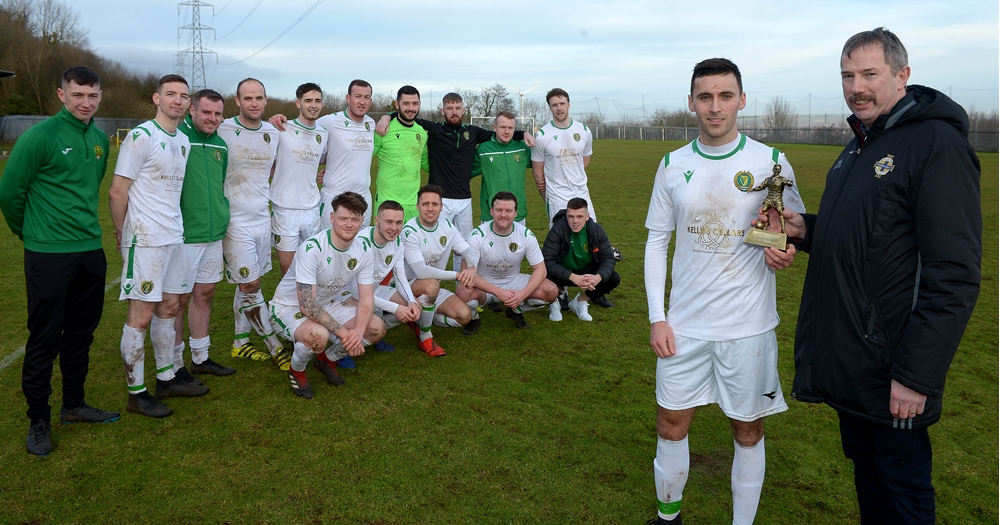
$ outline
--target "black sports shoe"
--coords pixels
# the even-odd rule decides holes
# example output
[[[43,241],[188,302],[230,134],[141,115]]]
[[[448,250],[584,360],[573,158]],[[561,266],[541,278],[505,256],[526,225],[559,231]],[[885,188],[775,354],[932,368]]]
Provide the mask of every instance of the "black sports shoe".
[[[515,321],[516,328],[521,329],[529,329],[530,325],[526,321],[521,313],[514,312],[514,310],[508,307],[505,310],[505,316]]]
[[[558,294],[558,298],[559,302],[561,311],[570,311],[568,293],[566,292]]]
[[[227,376],[235,373],[237,369],[230,367],[226,367],[208,358],[200,364],[192,362],[190,369],[192,374],[206,374],[218,376]]]
[[[602,295],[596,299],[592,300],[593,303],[604,308],[611,308],[615,305],[611,301],[606,298],[606,296]]]
[[[46,457],[52,450],[52,446],[50,437],[51,429],[50,425],[42,420],[35,420],[31,424],[27,438],[26,447],[28,452],[39,457]]]
[[[137,394],[129,394],[129,399],[126,408],[127,411],[150,417],[159,418],[170,416],[172,413],[172,409],[151,396],[146,390]]]
[[[346,380],[341,377],[336,371],[337,365],[329,361],[324,352],[318,355],[315,360],[315,367],[325,376],[328,383],[335,386],[341,386],[346,384]]]
[[[314,396],[314,392],[309,383],[305,372],[298,372],[291,368],[287,372],[292,390],[295,395],[308,399],[312,399]]]
[[[465,327],[463,327],[462,333],[467,336],[475,335],[482,322],[481,318],[475,318],[470,320]]]
[[[63,407],[60,412],[60,421],[64,424],[77,423],[81,422],[102,423],[113,422],[121,418],[120,413],[101,410],[90,406],[85,403],[71,410]]]
[[[203,386],[202,382],[191,374],[185,367],[181,367],[175,371],[175,378],[179,381],[184,384],[190,384],[198,386]]]
[[[670,520],[663,519],[662,517],[658,516],[655,518],[647,521],[647,525],[684,525],[680,514],[678,514],[674,519]]]
[[[156,398],[163,399],[173,397],[199,397],[209,393],[209,387],[200,384],[184,383],[182,379],[176,376],[168,381],[156,379]]]
[[[503,304],[499,303],[488,303],[486,307],[492,311],[492,312],[499,313],[503,312],[504,306]]]

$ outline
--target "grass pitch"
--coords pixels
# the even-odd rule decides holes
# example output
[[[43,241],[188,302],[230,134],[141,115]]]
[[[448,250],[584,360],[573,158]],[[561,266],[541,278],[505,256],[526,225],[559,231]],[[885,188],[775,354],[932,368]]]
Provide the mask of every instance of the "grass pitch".
[[[449,355],[432,361],[417,351],[406,327],[388,332],[396,353],[368,352],[340,389],[325,384],[314,370],[308,371],[318,395],[309,401],[292,396],[284,375],[270,364],[233,360],[227,355],[232,333],[232,285],[220,284],[212,313],[213,359],[239,369],[235,377],[203,379],[212,392],[202,399],[168,399],[175,415],[160,421],[124,413],[126,393],[118,347],[126,310],[112,285],[92,350],[87,392],[91,405],[124,412],[114,424],[53,426],[54,453],[40,460],[23,450],[28,423],[20,387],[20,358],[8,359],[27,339],[21,243],[5,228],[0,228],[0,293],[6,300],[0,314],[5,336],[0,343],[0,405],[0,464],[5,472],[0,482],[4,523],[281,523],[641,523],[656,514],[651,465],[655,450],[654,355],[650,348],[642,269],[645,216],[657,161],[681,143],[597,141],[588,174],[600,220],[627,258],[617,266],[623,283],[612,295],[614,309],[592,308],[594,323],[582,323],[569,312],[562,323],[549,323],[544,310],[525,314],[533,329],[517,332],[505,317],[486,311],[480,334],[466,338],[457,330],[435,328],[436,337]],[[932,428],[939,523],[997,522],[998,489],[997,154],[979,154],[983,164],[984,259],[981,297],[948,377],[943,418]],[[836,414],[827,407],[788,400],[790,411],[767,419],[768,466],[757,522],[782,524],[857,522],[851,465],[841,454]],[[689,523],[724,523],[731,519],[730,473],[733,445],[728,423],[717,407],[707,407],[698,412],[691,433],[691,475],[685,491],[684,516]],[[780,371],[786,396],[793,376],[792,343],[807,255],[778,276]],[[802,195],[809,210],[817,208],[826,172],[841,149],[827,146],[787,145],[782,147],[795,169]],[[101,198],[110,281],[121,272],[105,197]],[[529,179],[529,225],[541,239],[546,229],[542,204]],[[61,393],[57,367],[52,402],[57,415]],[[275,270],[263,282],[269,299],[278,277]],[[103,187],[109,187],[116,149]],[[150,349],[146,377],[153,383]]]

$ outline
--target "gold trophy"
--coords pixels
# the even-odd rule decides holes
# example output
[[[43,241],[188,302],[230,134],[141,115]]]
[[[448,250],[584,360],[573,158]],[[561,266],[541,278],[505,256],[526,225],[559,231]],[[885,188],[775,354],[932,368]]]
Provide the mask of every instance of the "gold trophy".
[[[773,174],[768,177],[757,186],[748,190],[748,193],[767,189],[768,193],[761,206],[761,214],[766,217],[769,210],[773,208],[777,211],[780,218],[781,231],[779,232],[765,230],[768,224],[767,220],[757,220],[753,228],[749,230],[744,239],[745,243],[766,247],[771,247],[785,251],[787,244],[787,237],[785,231],[785,221],[782,215],[784,209],[783,202],[783,191],[786,186],[793,186],[793,181],[780,175],[781,167],[778,163],[773,166]]]

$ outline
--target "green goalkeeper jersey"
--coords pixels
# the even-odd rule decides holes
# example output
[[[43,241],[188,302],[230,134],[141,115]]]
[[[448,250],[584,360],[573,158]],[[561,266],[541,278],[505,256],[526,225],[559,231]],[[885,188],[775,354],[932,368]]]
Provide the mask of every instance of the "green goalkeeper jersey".
[[[408,127],[394,118],[390,123],[385,137],[375,134],[373,155],[378,157],[378,169],[376,177],[376,201],[395,200],[405,207],[415,207],[421,179],[420,170],[429,170],[427,151],[427,133],[421,126],[415,123]]]

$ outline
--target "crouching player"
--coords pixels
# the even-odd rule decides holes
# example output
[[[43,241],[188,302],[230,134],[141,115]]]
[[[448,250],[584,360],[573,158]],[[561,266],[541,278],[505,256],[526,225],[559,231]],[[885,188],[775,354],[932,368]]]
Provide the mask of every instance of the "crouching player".
[[[374,295],[375,316],[381,318],[387,329],[403,323],[413,323],[418,321],[421,309],[405,276],[404,247],[400,235],[404,222],[404,209],[398,201],[388,200],[382,202],[377,210],[376,225],[371,227],[360,236],[369,241],[374,257],[373,280],[375,284]],[[341,294],[345,303],[357,305],[360,298],[357,282],[353,280],[346,291]],[[383,339],[372,345],[377,351],[395,351],[394,347]]]
[[[421,306],[419,325],[411,325],[419,337],[419,348],[431,357],[445,356],[445,351],[434,342],[431,330],[432,323],[441,326],[463,327],[479,315],[450,291],[440,287],[440,280],[452,280],[468,287],[474,287],[478,257],[459,232],[447,219],[438,221],[442,208],[441,189],[438,185],[428,184],[418,190],[418,216],[409,220],[403,228],[405,260],[412,290]],[[444,270],[453,249],[467,261],[468,268],[459,272]]]
[[[518,329],[530,328],[523,316],[521,304],[527,301],[536,302],[532,306],[540,306],[557,301],[558,290],[555,284],[547,279],[544,258],[534,234],[524,226],[514,222],[517,214],[517,198],[512,192],[500,191],[491,200],[490,214],[493,220],[482,224],[472,231],[468,243],[478,255],[480,271],[475,280],[475,288],[458,288],[458,297],[473,307],[472,301],[482,304],[504,303],[506,316],[514,321]],[[477,318],[471,320],[462,332],[468,335],[474,333],[482,321]],[[524,258],[532,266],[531,275],[519,273]]]
[[[316,366],[331,385],[340,386],[346,382],[337,374],[335,361],[346,355],[358,356],[364,353],[363,345],[380,340],[384,332],[384,324],[373,315],[373,251],[368,240],[357,236],[367,204],[362,196],[352,192],[345,192],[333,199],[330,218],[332,229],[322,231],[299,246],[288,271],[279,284],[270,305],[272,327],[280,337],[295,342],[288,377],[294,394],[309,399],[315,394],[306,377],[306,366],[316,356]],[[354,278],[358,282],[359,298],[357,307],[334,300]],[[328,341],[333,344],[327,349]]]

